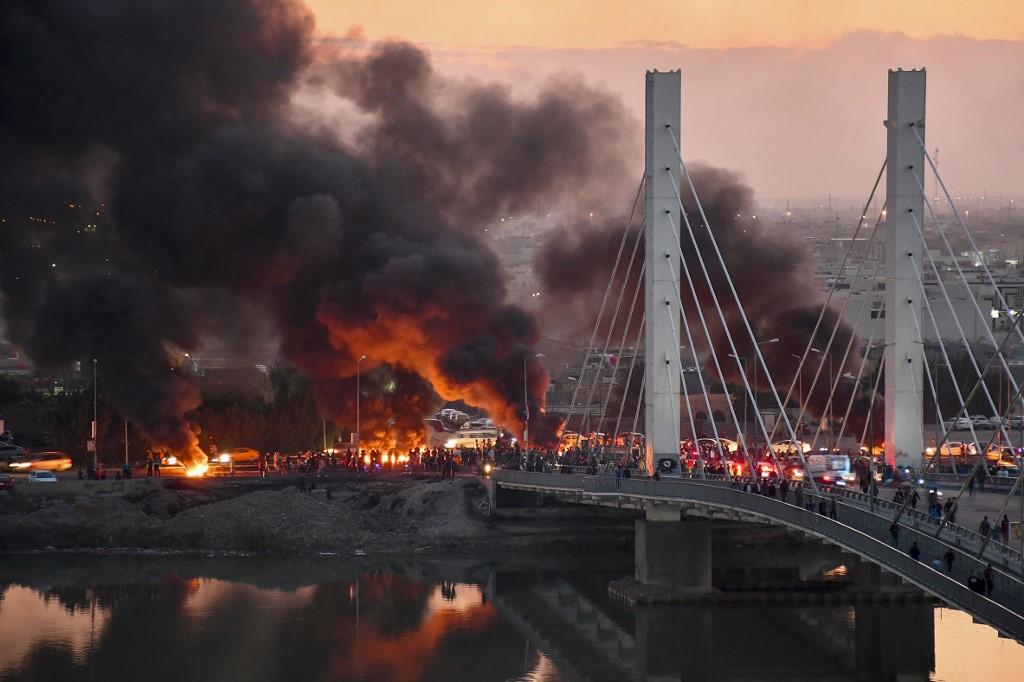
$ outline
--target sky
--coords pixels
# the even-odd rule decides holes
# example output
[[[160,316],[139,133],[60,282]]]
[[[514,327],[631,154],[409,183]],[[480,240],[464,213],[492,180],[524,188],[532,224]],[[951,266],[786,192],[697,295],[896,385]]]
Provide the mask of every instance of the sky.
[[[1024,193],[1024,138],[1018,126],[1024,105],[1024,3],[1019,1],[881,0],[844,1],[822,0],[638,0],[630,3],[601,0],[521,0],[484,3],[455,0],[430,2],[308,0],[323,36],[358,35],[369,40],[409,40],[429,50],[441,74],[507,83],[524,97],[552,75],[580,77],[615,94],[642,120],[644,70],[683,68],[683,141],[685,156],[740,171],[763,200],[819,198],[830,193],[853,201],[867,193],[884,155],[886,72],[889,68],[928,68],[928,147],[939,147],[940,173],[955,194],[986,195],[989,207]]]

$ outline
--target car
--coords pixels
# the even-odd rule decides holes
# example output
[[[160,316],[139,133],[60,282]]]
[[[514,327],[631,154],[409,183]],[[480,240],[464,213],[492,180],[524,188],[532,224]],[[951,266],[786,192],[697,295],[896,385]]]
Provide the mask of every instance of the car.
[[[26,482],[33,483],[57,483],[58,479],[51,471],[41,470],[35,470],[30,472]]]
[[[1020,429],[1024,428],[1024,415],[1014,415],[1008,419],[1008,424],[1011,428]]]
[[[9,466],[12,471],[28,471],[32,470],[65,471],[71,469],[73,465],[70,456],[66,453],[55,451],[47,452],[33,453],[27,456],[11,462]]]
[[[944,422],[943,427],[948,430],[961,430],[970,429],[975,423],[969,417],[958,417],[958,418]]]
[[[1000,416],[993,416],[988,419],[988,422],[991,427],[996,428],[1001,426],[1006,427],[1010,426],[1010,420],[1004,417]]]
[[[13,476],[9,474],[0,474],[0,490],[9,490],[13,489],[15,480]]]
[[[214,457],[211,457],[211,463],[224,464],[246,462],[257,462],[260,458],[260,453],[255,449],[243,447],[238,447],[223,451]]]
[[[971,415],[970,418],[971,421],[975,427],[988,427],[992,426],[989,418],[982,415]]]

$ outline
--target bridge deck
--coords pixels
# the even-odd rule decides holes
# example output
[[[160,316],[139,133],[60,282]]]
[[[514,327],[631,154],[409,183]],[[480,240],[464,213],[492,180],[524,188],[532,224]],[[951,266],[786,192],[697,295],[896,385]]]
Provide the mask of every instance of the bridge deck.
[[[1024,586],[1019,567],[1005,561],[995,564],[995,588],[991,597],[976,593],[965,586],[969,575],[980,575],[988,561],[978,559],[969,531],[963,531],[937,540],[917,515],[904,515],[901,519],[900,547],[907,548],[915,540],[921,549],[921,561],[916,561],[900,549],[892,546],[889,529],[893,519],[892,510],[875,502],[850,493],[827,496],[837,505],[837,518],[833,519],[787,502],[730,488],[726,482],[690,479],[651,480],[616,478],[613,474],[596,476],[499,470],[492,473],[495,485],[505,488],[545,492],[574,503],[620,507],[644,508],[648,504],[671,504],[712,516],[739,517],[783,525],[827,541],[876,564],[996,629],[1002,634],[1024,642]],[[948,548],[955,554],[953,574],[936,568]]]

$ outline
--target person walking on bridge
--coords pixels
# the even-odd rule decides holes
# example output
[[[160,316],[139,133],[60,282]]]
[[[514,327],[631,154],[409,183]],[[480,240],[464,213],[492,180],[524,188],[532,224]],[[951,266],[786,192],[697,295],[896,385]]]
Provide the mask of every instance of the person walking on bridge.
[[[986,514],[983,519],[979,525],[979,532],[983,537],[987,538],[990,536],[992,528],[987,516]]]
[[[779,486],[779,496],[782,502],[787,502],[787,500],[789,489],[789,484],[787,479],[783,478]]]
[[[1005,513],[999,525],[1001,538],[1004,545],[1009,545],[1009,539],[1010,523],[1007,515]]]
[[[898,548],[898,542],[899,538],[900,528],[898,523],[894,521],[891,525],[889,529],[892,540],[892,544],[894,548]]]
[[[912,544],[908,551],[909,556],[916,561],[920,561],[920,550],[915,540]]]
[[[953,567],[955,556],[951,548],[948,548],[943,556],[943,560],[947,568],[947,572],[951,575],[953,571]]]

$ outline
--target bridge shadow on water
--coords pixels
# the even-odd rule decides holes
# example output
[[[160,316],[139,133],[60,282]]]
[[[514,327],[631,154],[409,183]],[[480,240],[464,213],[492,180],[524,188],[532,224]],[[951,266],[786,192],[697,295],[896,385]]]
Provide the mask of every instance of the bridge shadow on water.
[[[628,680],[848,680],[853,681],[930,680],[935,669],[934,606],[926,603],[896,604],[805,605],[790,602],[766,603],[642,606],[632,607],[608,597],[607,585],[614,573],[576,572],[556,575],[498,571],[494,573],[487,588],[499,610],[526,638],[552,658],[566,679],[599,681]],[[810,576],[784,570],[776,560],[763,574],[739,557],[715,573],[741,590],[737,575],[772,577],[774,584],[784,590],[783,574],[792,580],[790,587],[798,592],[808,579],[828,582],[830,573],[843,575],[843,565]],[[820,564],[832,566],[834,557],[828,551]]]

